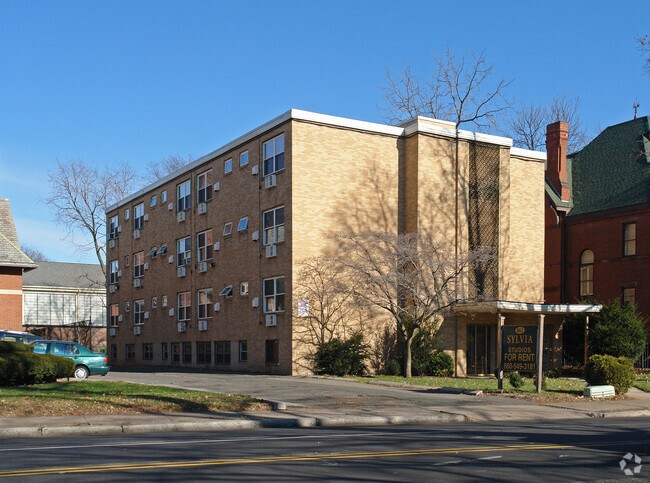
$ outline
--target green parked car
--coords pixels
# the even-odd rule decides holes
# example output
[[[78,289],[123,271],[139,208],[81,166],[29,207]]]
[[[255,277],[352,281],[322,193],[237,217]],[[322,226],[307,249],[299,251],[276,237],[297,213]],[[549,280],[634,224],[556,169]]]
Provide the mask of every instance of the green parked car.
[[[51,354],[70,358],[75,361],[75,369],[74,376],[78,379],[85,379],[90,375],[105,375],[109,372],[110,368],[106,354],[93,352],[89,349],[79,343],[67,341],[38,340],[31,343],[34,348],[33,352],[39,354]]]

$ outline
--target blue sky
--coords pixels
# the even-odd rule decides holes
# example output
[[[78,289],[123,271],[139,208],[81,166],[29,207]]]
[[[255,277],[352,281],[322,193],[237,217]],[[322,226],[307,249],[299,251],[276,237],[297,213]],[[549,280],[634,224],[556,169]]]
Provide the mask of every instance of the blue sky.
[[[397,69],[405,62],[424,75],[432,65],[431,58],[449,47],[458,54],[484,51],[497,76],[513,80],[508,93],[521,102],[548,103],[557,93],[580,98],[583,123],[592,132],[632,118],[632,103],[638,99],[641,115],[650,113],[650,77],[642,71],[643,60],[634,38],[650,33],[646,12],[638,2],[572,2],[470,1],[451,3],[428,1],[393,2],[383,1],[154,1],[0,1],[0,197],[10,198],[21,241],[40,249],[56,261],[95,262],[92,254],[76,253],[64,239],[65,230],[54,223],[51,212],[43,201],[48,191],[47,174],[58,160],[81,159],[100,167],[121,160],[144,170],[145,164],[173,154],[201,156],[292,107],[382,123],[381,108],[386,68]]]

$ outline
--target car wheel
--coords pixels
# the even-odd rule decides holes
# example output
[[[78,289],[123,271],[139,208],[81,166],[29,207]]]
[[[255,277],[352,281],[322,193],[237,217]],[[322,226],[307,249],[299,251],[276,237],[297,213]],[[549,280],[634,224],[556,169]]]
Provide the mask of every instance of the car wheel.
[[[78,379],[82,380],[88,378],[89,374],[89,370],[86,367],[82,366],[78,366],[75,368],[74,375],[76,379]]]

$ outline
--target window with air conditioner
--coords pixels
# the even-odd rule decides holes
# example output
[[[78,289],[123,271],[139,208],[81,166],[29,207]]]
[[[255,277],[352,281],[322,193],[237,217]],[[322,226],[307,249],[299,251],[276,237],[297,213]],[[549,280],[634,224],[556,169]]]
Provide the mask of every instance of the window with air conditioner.
[[[120,313],[119,306],[119,304],[111,304],[110,307],[109,311],[110,315],[110,326],[113,327],[117,327],[118,325]]]
[[[268,176],[284,169],[284,134],[281,134],[263,144],[263,176]]]
[[[199,289],[197,293],[198,303],[198,318],[200,319],[211,318],[213,313],[213,292],[212,288]]]
[[[114,285],[118,283],[119,261],[117,260],[111,260],[109,266],[109,284]]]
[[[183,292],[178,294],[178,301],[177,318],[179,322],[184,321],[190,320],[191,316],[191,296],[190,292]]]
[[[191,264],[191,237],[186,237],[177,240],[177,266],[179,267]]]
[[[249,152],[247,151],[245,151],[241,153],[240,154],[239,164],[240,168],[247,166],[249,162]]]
[[[145,311],[144,308],[144,300],[136,300],[133,304],[133,321],[135,325],[143,324],[145,319],[144,316]]]
[[[191,181],[189,179],[177,185],[177,211],[180,212],[190,209],[191,205]]]
[[[237,229],[239,233],[244,232],[247,230],[248,230],[248,221],[249,221],[247,216],[240,218]]]
[[[135,230],[141,230],[144,226],[145,217],[144,206],[144,202],[134,206],[133,228]]]
[[[284,205],[276,208],[263,212],[263,245],[274,245],[285,241],[285,226]]]
[[[118,233],[119,219],[118,215],[114,215],[116,216],[111,217],[109,221],[109,239],[115,239],[118,237]]]
[[[197,176],[197,203],[204,203],[211,200],[213,191],[210,179],[212,171],[208,169],[208,171],[202,173]]]
[[[133,278],[139,278],[143,277],[144,273],[144,252],[143,251],[133,254]]]
[[[265,313],[270,313],[283,312],[285,304],[285,280],[283,276],[265,279],[263,283],[264,299],[264,306],[263,308]]]
[[[197,234],[197,256],[198,262],[203,262],[212,259],[213,248],[213,244],[212,229],[207,230]]]

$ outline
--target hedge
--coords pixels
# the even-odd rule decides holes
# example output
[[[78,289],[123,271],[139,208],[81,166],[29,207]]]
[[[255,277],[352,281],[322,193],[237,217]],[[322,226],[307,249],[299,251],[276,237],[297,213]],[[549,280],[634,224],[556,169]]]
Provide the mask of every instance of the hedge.
[[[0,342],[0,386],[12,386],[38,384],[53,382],[61,378],[71,377],[74,373],[75,364],[73,360],[68,358],[45,354],[34,354],[32,346],[25,344],[9,342]]]
[[[594,355],[589,358],[585,371],[585,378],[589,385],[613,385],[617,394],[625,394],[635,382],[635,373],[632,360],[624,357],[615,357],[608,355]]]

